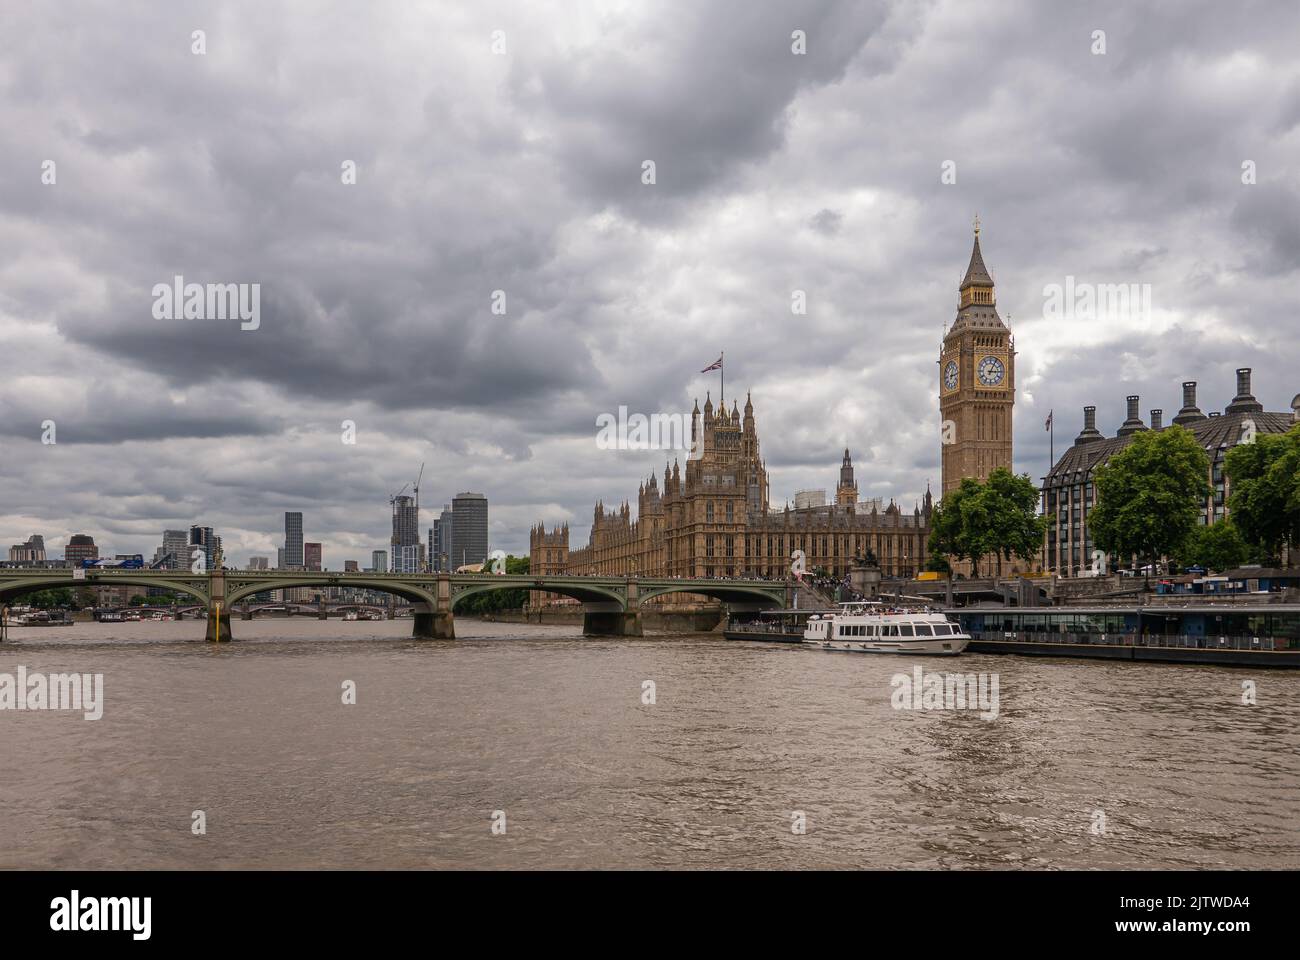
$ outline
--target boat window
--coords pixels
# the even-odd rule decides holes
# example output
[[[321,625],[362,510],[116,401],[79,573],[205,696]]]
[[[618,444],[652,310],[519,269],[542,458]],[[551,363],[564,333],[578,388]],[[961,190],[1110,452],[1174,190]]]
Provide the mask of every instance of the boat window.
[[[918,624],[915,627],[915,632],[916,636],[933,636],[930,625]]]
[[[913,636],[913,626],[910,624],[904,624],[900,626],[901,636]]]
[[[895,637],[899,635],[899,629],[897,625],[890,625],[886,627],[886,635],[888,636]]]
[[[935,624],[933,627],[934,635],[939,636],[947,636],[952,633],[948,624]]]

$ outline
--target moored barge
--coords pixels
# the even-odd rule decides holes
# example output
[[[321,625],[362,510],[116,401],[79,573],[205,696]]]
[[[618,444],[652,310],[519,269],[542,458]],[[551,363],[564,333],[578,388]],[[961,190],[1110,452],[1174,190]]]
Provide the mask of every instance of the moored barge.
[[[1139,661],[1300,668],[1300,604],[1191,603],[1183,605],[1155,605],[1124,607],[956,608],[943,611],[971,637],[966,654],[981,653]],[[776,610],[732,616],[723,634],[730,640],[801,643],[809,618],[831,611]]]

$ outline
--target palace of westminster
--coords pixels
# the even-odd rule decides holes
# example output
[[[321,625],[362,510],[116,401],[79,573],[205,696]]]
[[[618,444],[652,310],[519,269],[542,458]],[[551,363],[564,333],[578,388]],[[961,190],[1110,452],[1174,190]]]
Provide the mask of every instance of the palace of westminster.
[[[860,502],[849,450],[845,449],[833,503],[771,510],[752,401],[748,397],[743,409],[714,408],[710,398],[692,411],[692,446],[700,455],[665,468],[662,487],[654,474],[638,488],[635,518],[627,501],[613,511],[596,504],[588,545],[571,550],[567,523],[548,531],[542,524],[530,529],[530,570],[543,574],[785,578],[795,550],[803,550],[808,572],[820,569],[839,579],[860,557],[873,553],[885,577],[913,577],[924,568],[934,502],[928,487],[922,503],[907,513],[895,503]],[[942,494],[947,495],[968,476],[984,480],[997,467],[1012,468],[1012,414],[1015,397],[1015,351],[1013,337],[997,312],[994,284],[981,255],[978,222],[969,266],[960,284],[958,314],[945,334],[939,356],[938,394],[942,422]],[[1114,438],[1106,438],[1095,428],[1095,407],[1084,407],[1084,431],[1053,465],[1042,485],[1044,510],[1051,519],[1042,554],[1032,561],[995,562],[998,575],[1033,569],[1073,577],[1090,567],[1092,547],[1086,517],[1094,502],[1091,471],[1143,430],[1162,428],[1162,410],[1152,410],[1150,428],[1140,420],[1137,396],[1128,397],[1128,417]],[[1206,523],[1223,517],[1228,491],[1222,468],[1224,455],[1247,432],[1282,433],[1300,420],[1300,395],[1289,413],[1266,413],[1250,392],[1250,370],[1238,370],[1237,395],[1223,413],[1202,414],[1196,406],[1194,382],[1183,383],[1184,407],[1172,421],[1190,429],[1210,455],[1212,493],[1206,504]]]

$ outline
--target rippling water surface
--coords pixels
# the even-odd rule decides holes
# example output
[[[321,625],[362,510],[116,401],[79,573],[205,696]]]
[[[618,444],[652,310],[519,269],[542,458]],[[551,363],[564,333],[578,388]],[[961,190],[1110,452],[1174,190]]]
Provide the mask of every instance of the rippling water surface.
[[[304,620],[235,621],[236,643],[215,647],[201,641],[202,623],[93,624],[14,631],[0,650],[0,670],[104,673],[106,707],[99,722],[64,713],[0,712],[0,867],[108,868],[489,867],[1275,868],[1300,866],[1300,675],[1250,669],[966,655],[950,660],[844,655],[694,636],[597,640],[567,628],[458,622],[455,642],[413,642],[408,621],[351,623]],[[926,670],[998,673],[1001,711],[993,722],[967,711],[899,711],[890,706],[890,678],[920,662]],[[1257,685],[1258,706],[1242,705],[1242,683]],[[191,835],[194,810],[205,811],[207,834]],[[342,704],[342,684],[356,682],[357,705]],[[504,810],[507,833],[493,836],[490,817]],[[641,703],[644,680],[655,681],[656,704]],[[808,832],[792,833],[793,811],[803,811]]]

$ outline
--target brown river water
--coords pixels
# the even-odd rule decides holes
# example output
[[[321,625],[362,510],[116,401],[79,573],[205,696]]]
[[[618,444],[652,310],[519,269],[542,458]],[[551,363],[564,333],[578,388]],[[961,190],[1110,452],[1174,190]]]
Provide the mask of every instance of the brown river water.
[[[202,642],[202,622],[101,624],[13,629],[0,650],[0,672],[103,674],[103,716],[89,721],[79,712],[0,710],[0,868],[1300,868],[1300,674],[1255,669],[973,655],[944,659],[824,653],[788,645],[732,642],[711,635],[584,640],[576,629],[457,620],[458,641],[413,641],[410,621],[358,622],[274,619],[234,623],[236,642],[218,647]],[[927,671],[997,675],[997,717],[969,709],[895,710],[892,679]],[[1256,704],[1242,704],[1243,686],[1252,683]],[[347,681],[355,685],[355,704],[342,703]],[[206,833],[193,833],[195,811],[202,811]]]

